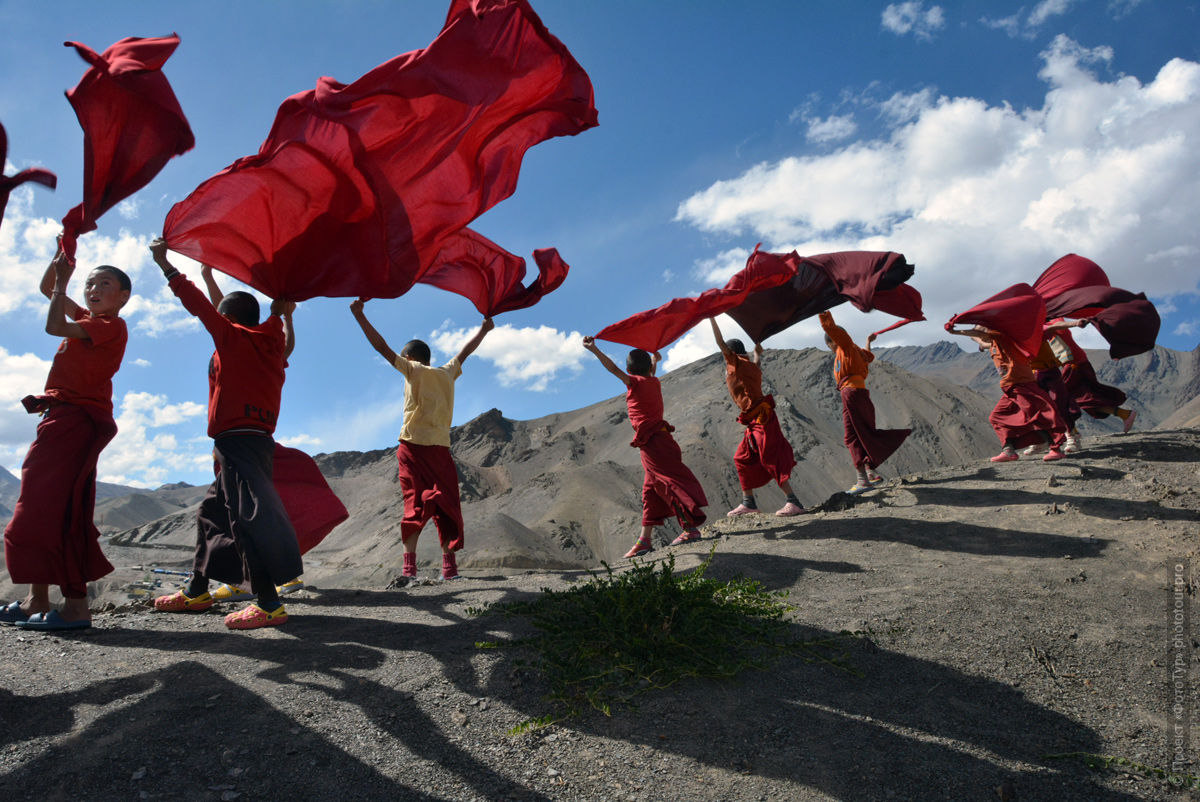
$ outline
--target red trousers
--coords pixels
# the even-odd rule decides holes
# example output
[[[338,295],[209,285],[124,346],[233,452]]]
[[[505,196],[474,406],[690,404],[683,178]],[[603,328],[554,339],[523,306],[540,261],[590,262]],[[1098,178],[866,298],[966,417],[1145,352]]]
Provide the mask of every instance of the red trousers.
[[[462,549],[464,544],[462,515],[457,471],[448,446],[422,445],[401,441],[397,450],[398,476],[404,497],[405,511],[401,524],[401,533],[404,540],[419,533],[430,518],[434,520],[442,547],[454,551]]]
[[[642,464],[645,470],[643,489],[643,526],[659,526],[670,516],[675,516],[684,529],[695,527],[704,522],[706,518],[702,508],[708,503],[702,487],[690,469],[683,463],[681,449],[668,431],[660,430],[648,438],[640,447]]]
[[[912,429],[889,429],[881,430],[876,428],[875,410],[867,389],[844,385],[840,390],[843,406],[844,440],[856,468],[862,468],[868,463],[873,468],[878,468],[900,446],[910,433]]]

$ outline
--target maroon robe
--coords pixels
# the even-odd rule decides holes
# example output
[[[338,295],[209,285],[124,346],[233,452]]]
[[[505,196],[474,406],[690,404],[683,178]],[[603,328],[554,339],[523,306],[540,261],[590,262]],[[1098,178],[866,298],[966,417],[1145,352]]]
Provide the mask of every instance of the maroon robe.
[[[775,405],[773,396],[768,395],[750,409],[739,416],[738,421],[745,426],[742,440],[735,452],[734,459],[740,486],[747,493],[772,481],[787,482],[796,463],[793,449],[783,434],[774,409]]]
[[[868,464],[873,468],[877,468],[892,455],[911,433],[911,429],[877,429],[876,424],[876,412],[867,389],[845,384],[840,389],[843,407],[844,440],[856,469]]]
[[[457,471],[448,446],[422,445],[401,441],[397,449],[398,473],[404,500],[404,515],[401,522],[401,533],[403,541],[416,536],[430,518],[434,520],[442,547],[454,551],[462,550],[464,543],[463,524]]]

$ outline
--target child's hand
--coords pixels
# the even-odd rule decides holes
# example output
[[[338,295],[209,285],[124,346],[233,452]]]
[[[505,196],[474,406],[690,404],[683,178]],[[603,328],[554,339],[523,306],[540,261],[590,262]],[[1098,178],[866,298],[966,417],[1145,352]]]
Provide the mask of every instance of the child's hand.
[[[165,268],[169,266],[167,262],[166,255],[168,248],[166,241],[161,236],[154,239],[149,246],[153,260],[161,267]]]
[[[61,235],[58,240],[60,246],[55,255],[51,263],[54,270],[56,282],[56,288],[60,288],[64,291],[74,270],[75,266],[66,256],[64,252],[61,248]]]
[[[292,301],[277,299],[272,301],[270,314],[283,317],[290,317],[296,308],[296,303]]]
[[[205,264],[201,264],[201,276],[206,279],[211,278],[213,274],[213,269],[211,265]],[[153,250],[153,243],[152,248]]]
[[[592,350],[595,346],[594,337],[590,336],[584,336],[582,342],[585,349]]]
[[[872,344],[877,338],[877,333],[872,333],[868,335],[868,336],[866,341],[868,345]]]
[[[481,325],[481,330],[485,333],[489,332],[494,329],[495,325],[493,319],[489,316],[485,316]]]
[[[365,299],[360,297],[351,302],[349,309],[355,316],[359,316],[362,314],[365,303]]]

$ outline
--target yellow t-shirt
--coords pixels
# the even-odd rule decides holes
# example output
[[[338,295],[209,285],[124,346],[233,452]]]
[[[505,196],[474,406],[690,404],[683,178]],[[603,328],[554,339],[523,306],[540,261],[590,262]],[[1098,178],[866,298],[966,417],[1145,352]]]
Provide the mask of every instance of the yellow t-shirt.
[[[454,399],[454,381],[463,373],[457,356],[439,368],[429,367],[398,355],[393,366],[406,377],[404,400],[404,419],[399,440],[420,445],[437,445],[449,447]]]

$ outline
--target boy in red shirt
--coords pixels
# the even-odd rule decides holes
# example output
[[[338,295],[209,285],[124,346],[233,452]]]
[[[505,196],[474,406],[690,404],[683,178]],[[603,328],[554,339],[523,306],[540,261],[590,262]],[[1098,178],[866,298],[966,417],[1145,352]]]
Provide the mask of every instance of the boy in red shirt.
[[[431,354],[428,344],[420,340],[408,341],[398,356],[365,316],[363,298],[351,303],[350,309],[368,341],[380,355],[405,376],[404,417],[397,450],[398,476],[405,502],[405,513],[401,523],[401,535],[405,550],[402,577],[417,577],[416,549],[419,535],[428,519],[433,518],[438,531],[442,552],[442,579],[458,578],[455,552],[464,548],[463,521],[457,470],[449,449],[454,397],[454,382],[461,375],[463,362],[473,353],[494,325],[491,317],[485,317],[479,330],[446,365],[436,368],[429,366]]]
[[[875,409],[865,385],[869,364],[875,358],[870,348],[875,338],[874,333],[868,337],[866,350],[859,348],[844,329],[836,325],[830,312],[824,310],[819,316],[827,345],[835,352],[834,378],[843,402],[844,441],[850,453],[857,476],[856,484],[846,492],[850,495],[858,495],[884,480],[874,472],[902,443],[910,433],[911,429],[878,430],[875,423]]]
[[[202,612],[215,604],[208,588],[210,579],[236,586],[248,580],[258,601],[224,619],[231,630],[281,625],[289,618],[275,588],[304,573],[296,535],[272,481],[275,428],[284,378],[285,338],[281,314],[287,304],[275,300],[268,320],[260,325],[258,301],[246,292],[227,293],[216,308],[200,290],[167,261],[167,242],[159,237],[150,245],[152,256],[185,308],[199,319],[214,340],[216,350],[210,361],[208,433],[213,438],[218,474],[198,510],[198,534],[192,579],[186,589],[155,599],[155,609],[165,612]]]
[[[743,496],[741,504],[727,513],[727,517],[755,514],[758,510],[753,491],[774,479],[786,495],[786,504],[774,514],[783,518],[806,513],[789,484],[790,474],[796,463],[793,449],[784,437],[775,413],[773,396],[763,395],[760,359],[763,352],[761,344],[756,344],[753,357],[747,356],[745,346],[738,340],[724,341],[715,318],[710,318],[716,342],[726,362],[726,381],[731,397],[740,410],[738,421],[746,427],[743,438],[734,456],[735,464]]]
[[[23,464],[19,499],[4,535],[6,563],[12,582],[32,584],[27,598],[0,608],[0,621],[33,630],[61,630],[90,628],[91,616],[87,600],[87,585],[114,570],[99,548],[99,533],[93,521],[97,459],[118,430],[112,416],[112,378],[121,364],[127,341],[127,328],[118,313],[131,296],[131,283],[125,272],[106,264],[93,269],[85,282],[83,307],[64,295],[74,268],[60,248],[42,279],[41,290],[50,300],[45,332],[63,339],[53,361],[42,396],[26,396],[22,402],[29,412],[44,415]],[[64,601],[59,611],[50,606],[49,585],[59,585]]]
[[[708,502],[699,481],[683,462],[680,448],[670,433],[675,429],[663,420],[663,401],[659,379],[654,375],[660,356],[657,351],[652,355],[641,349],[632,349],[627,359],[627,372],[623,371],[595,345],[593,337],[583,338],[584,347],[598,358],[603,366],[626,385],[628,416],[636,434],[630,445],[639,448],[644,469],[642,531],[637,541],[623,557],[632,558],[652,551],[651,535],[655,527],[662,525],[668,516],[675,515],[684,530],[670,545],[678,545],[702,539],[698,527],[706,518],[703,508]]]

